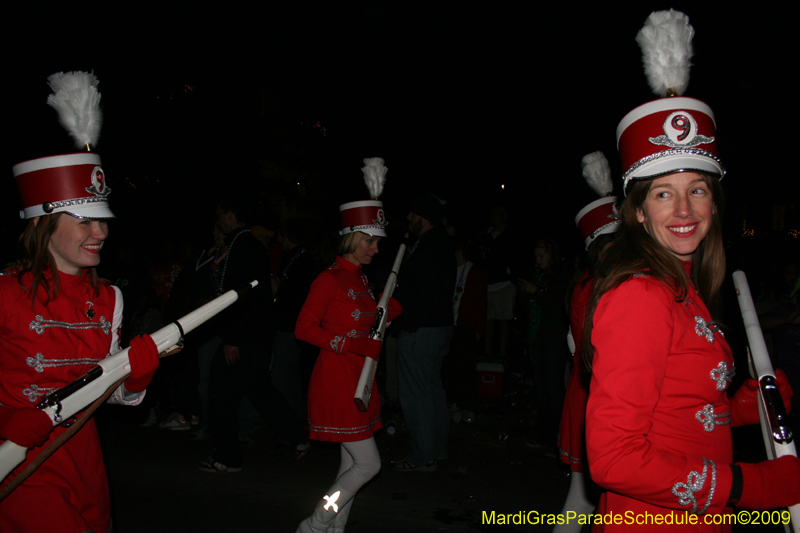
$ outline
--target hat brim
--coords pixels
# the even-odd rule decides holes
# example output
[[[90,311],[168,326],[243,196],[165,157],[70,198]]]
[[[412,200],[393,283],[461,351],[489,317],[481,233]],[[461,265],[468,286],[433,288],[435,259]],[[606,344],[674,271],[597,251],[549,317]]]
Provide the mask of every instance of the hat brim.
[[[107,205],[98,205],[100,206],[83,207],[76,209],[72,206],[69,208],[63,210],[63,212],[77,218],[93,220],[114,219],[116,217]]]
[[[624,190],[626,194],[632,181],[646,180],[653,179],[674,173],[685,172],[694,172],[712,175],[722,179],[725,174],[725,170],[720,162],[714,159],[709,155],[688,153],[684,150],[677,150],[682,153],[657,152],[652,160],[643,163],[637,167],[624,178]]]
[[[360,232],[371,236],[380,237],[388,237],[384,229],[377,228],[373,227],[361,227],[349,227],[341,229],[341,235],[344,235],[355,232]]]

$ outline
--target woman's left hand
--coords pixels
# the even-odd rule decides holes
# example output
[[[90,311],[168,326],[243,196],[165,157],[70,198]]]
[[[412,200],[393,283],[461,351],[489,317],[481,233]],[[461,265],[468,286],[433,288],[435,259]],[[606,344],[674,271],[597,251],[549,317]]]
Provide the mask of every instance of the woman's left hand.
[[[518,278],[517,283],[518,288],[524,292],[531,294],[534,294],[537,290],[537,286],[530,282],[521,278]]]
[[[747,379],[736,392],[730,401],[732,426],[737,427],[760,423],[760,417],[758,403],[758,381],[754,379]],[[785,374],[781,369],[775,371],[776,382],[787,414],[791,411],[791,400],[793,396],[793,391]]]
[[[158,350],[155,343],[150,336],[146,334],[142,336],[133,338],[131,341],[128,353],[129,362],[131,366],[131,373],[124,383],[126,390],[133,393],[141,392],[147,388],[159,364]]]

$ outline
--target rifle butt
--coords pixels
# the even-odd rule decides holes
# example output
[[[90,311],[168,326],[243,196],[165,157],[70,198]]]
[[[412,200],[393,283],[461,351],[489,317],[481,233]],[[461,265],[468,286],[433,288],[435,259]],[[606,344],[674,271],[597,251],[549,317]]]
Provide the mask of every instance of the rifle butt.
[[[5,441],[0,447],[0,480],[5,479],[17,465],[21,464],[26,459],[27,449],[11,441]]]
[[[354,400],[357,407],[360,412],[367,412],[369,404],[371,398],[375,372],[377,367],[376,361],[370,358],[366,358],[359,379]]]

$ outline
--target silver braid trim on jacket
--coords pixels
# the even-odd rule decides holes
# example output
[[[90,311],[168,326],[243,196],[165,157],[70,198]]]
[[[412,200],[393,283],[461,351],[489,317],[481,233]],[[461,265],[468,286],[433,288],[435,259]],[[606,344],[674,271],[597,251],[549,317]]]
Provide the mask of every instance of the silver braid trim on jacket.
[[[695,471],[691,471],[687,477],[687,483],[680,482],[673,485],[672,492],[678,499],[679,504],[683,506],[692,505],[691,514],[704,514],[711,504],[715,492],[717,479],[716,472],[716,466],[713,460],[702,458],[704,465],[702,475]],[[711,467],[711,484],[706,503],[698,512],[698,507],[695,494],[702,489],[707,479],[709,463]]]

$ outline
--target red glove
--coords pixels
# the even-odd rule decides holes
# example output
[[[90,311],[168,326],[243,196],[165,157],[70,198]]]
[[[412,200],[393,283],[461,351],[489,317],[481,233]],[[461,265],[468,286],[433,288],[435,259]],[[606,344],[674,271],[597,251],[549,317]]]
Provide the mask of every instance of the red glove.
[[[758,382],[754,379],[747,379],[736,392],[730,401],[732,426],[736,427],[753,424],[758,424],[760,420],[758,405]],[[791,409],[791,399],[793,395],[793,391],[783,370],[775,370],[776,381],[786,412],[789,413]]]
[[[368,357],[378,362],[378,360],[382,346],[382,342],[367,337],[362,338],[353,338],[347,348],[349,352],[354,353],[361,356]]]
[[[404,311],[399,301],[392,296],[387,303],[388,312],[387,315],[387,322],[391,322],[400,315]]]
[[[391,322],[400,315],[404,311],[399,301],[393,297],[390,297],[387,303],[387,323]],[[383,293],[381,292],[378,298],[379,302],[382,297]]]
[[[34,408],[16,408],[4,406],[0,406],[0,439],[9,440],[28,449],[43,445],[54,428],[52,421],[44,411]]]
[[[130,344],[130,348],[128,352],[129,361],[131,366],[131,372],[128,378],[124,382],[126,390],[133,393],[140,392],[146,389],[150,382],[159,364],[158,350],[154,342],[149,335],[145,335],[133,338]]]
[[[737,463],[742,473],[742,494],[738,501],[733,503],[738,507],[753,510],[767,510],[791,506],[800,503],[800,459],[793,456],[783,456],[783,457],[758,463]]]

